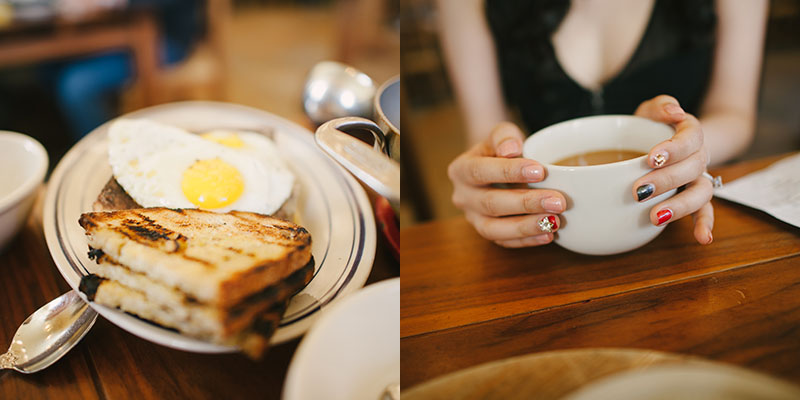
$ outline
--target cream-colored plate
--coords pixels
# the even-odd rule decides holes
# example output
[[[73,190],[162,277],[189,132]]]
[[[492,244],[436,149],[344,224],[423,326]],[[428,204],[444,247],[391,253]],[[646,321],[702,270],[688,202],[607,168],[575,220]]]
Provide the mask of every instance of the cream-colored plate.
[[[321,311],[330,305],[333,300],[348,295],[363,286],[371,270],[376,246],[376,229],[369,201],[361,186],[346,172],[317,148],[312,133],[300,126],[269,113],[244,106],[213,102],[180,102],[148,108],[123,116],[127,118],[148,118],[181,127],[196,132],[225,128],[269,132],[297,178],[300,188],[297,210],[298,220],[312,235],[312,252],[316,261],[315,274],[310,284],[292,299],[271,342],[280,343],[303,334]],[[107,130],[110,122],[98,128],[77,143],[61,160],[51,176],[44,204],[43,226],[48,247],[59,270],[72,288],[77,290],[81,277],[93,271],[96,264],[87,257],[88,249],[83,230],[78,224],[80,214],[91,210],[92,204],[102,188],[112,175],[107,158]],[[184,336],[114,309],[91,304],[101,315],[120,327],[140,337],[162,345],[188,351],[211,353],[236,351],[230,347],[218,346]]]
[[[394,278],[370,285],[333,306],[324,314],[303,339],[292,359],[284,385],[283,400],[313,400],[317,399],[340,400],[380,400],[384,391],[391,385],[400,383],[400,278]]]
[[[614,375],[596,382],[563,399],[566,400],[650,400],[694,399],[699,400],[795,400],[800,399],[800,389],[789,384],[770,377],[737,367],[707,363],[709,364],[663,365]]]
[[[710,397],[714,394],[725,393],[726,387],[751,391],[742,393],[761,393],[763,399],[798,399],[798,388],[780,380],[741,368],[692,356],[637,349],[609,348],[585,348],[535,353],[494,361],[446,374],[403,391],[402,398],[410,400],[453,399],[553,400],[658,399],[714,399],[726,397]],[[734,400],[753,397],[727,397]]]

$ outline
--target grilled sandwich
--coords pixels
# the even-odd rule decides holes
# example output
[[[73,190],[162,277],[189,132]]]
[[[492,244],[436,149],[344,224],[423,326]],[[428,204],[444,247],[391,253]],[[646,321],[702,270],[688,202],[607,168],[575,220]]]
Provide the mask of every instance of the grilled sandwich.
[[[80,288],[92,301],[122,310],[193,337],[215,343],[240,346],[249,354],[256,357],[262,352],[290,297],[309,282],[314,272],[310,234],[303,228],[290,222],[254,213],[233,211],[223,214],[193,209],[177,210],[162,208],[146,208],[82,214],[79,222],[86,232],[91,256],[98,264],[94,274],[83,278]]]

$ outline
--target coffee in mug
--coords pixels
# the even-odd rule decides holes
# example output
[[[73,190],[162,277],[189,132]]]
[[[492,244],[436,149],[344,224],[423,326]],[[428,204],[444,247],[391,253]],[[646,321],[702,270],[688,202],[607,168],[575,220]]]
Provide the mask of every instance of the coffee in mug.
[[[585,152],[564,158],[553,163],[554,165],[567,166],[584,166],[605,164],[617,162],[635,158],[645,155],[646,153],[636,150],[619,149],[615,150],[602,150]]]

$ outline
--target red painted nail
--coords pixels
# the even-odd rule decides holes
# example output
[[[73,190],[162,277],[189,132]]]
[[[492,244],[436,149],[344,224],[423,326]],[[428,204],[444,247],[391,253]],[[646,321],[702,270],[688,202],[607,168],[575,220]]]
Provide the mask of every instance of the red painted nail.
[[[554,230],[558,229],[557,221],[555,217],[551,215],[547,217],[548,221],[552,224],[552,229]]]
[[[671,219],[673,215],[672,211],[669,209],[665,209],[658,211],[657,214],[658,225],[661,225],[665,223]]]

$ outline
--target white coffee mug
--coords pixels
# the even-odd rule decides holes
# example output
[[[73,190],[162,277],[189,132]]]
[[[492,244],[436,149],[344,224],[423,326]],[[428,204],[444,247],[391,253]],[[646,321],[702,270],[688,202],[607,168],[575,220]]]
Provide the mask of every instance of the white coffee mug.
[[[568,250],[589,255],[607,255],[621,253],[641,247],[653,239],[663,230],[664,226],[655,226],[650,222],[649,213],[652,207],[676,193],[674,189],[640,203],[634,198],[633,185],[635,180],[651,171],[645,155],[624,161],[588,166],[559,166],[552,163],[577,154],[605,150],[632,150],[647,154],[653,146],[673,136],[675,130],[668,125],[643,118],[627,115],[605,115],[574,119],[547,127],[530,136],[524,143],[523,156],[537,161],[543,165],[546,171],[546,178],[541,182],[530,184],[531,188],[552,189],[562,192],[567,200],[566,209],[559,217],[561,224],[555,235],[555,242]]]

